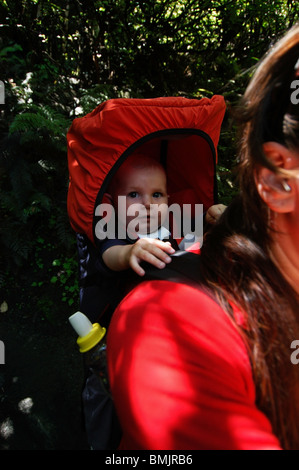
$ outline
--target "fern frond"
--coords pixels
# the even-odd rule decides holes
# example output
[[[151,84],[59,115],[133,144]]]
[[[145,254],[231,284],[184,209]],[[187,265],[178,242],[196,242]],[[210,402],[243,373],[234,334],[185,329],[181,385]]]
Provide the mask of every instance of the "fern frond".
[[[69,125],[69,120],[64,116],[55,110],[48,106],[41,106],[31,105],[29,109],[15,116],[15,117],[9,128],[9,134],[12,134],[16,132],[25,133],[32,131],[38,132],[39,130],[44,129],[52,136],[64,136]]]
[[[39,192],[35,192],[32,196],[31,200],[31,204],[30,206],[31,210],[35,207],[39,207],[46,210],[46,211],[50,211],[52,205],[51,200],[52,199],[45,194]]]
[[[10,221],[10,223],[8,223],[3,227],[1,227],[0,240],[5,253],[7,253],[7,258],[13,259],[14,263],[18,266],[22,264],[25,259],[27,261],[30,250],[30,242],[24,234],[21,225]]]
[[[58,240],[66,247],[70,247],[71,243],[72,243],[73,235],[72,230],[71,232],[69,221],[65,213],[58,213],[57,215],[55,227],[56,232]]]

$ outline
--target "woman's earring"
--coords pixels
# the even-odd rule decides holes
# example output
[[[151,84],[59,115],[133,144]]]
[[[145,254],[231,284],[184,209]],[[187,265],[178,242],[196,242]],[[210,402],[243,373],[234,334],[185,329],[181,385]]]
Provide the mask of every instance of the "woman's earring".
[[[284,180],[283,179],[281,183],[284,190],[284,191],[289,192],[291,191],[291,188],[289,184]]]

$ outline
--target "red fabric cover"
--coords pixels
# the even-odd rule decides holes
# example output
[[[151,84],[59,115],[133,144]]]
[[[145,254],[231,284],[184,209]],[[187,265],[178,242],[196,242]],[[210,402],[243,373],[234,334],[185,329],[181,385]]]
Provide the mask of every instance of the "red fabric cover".
[[[222,96],[215,95],[211,99],[205,98],[200,100],[174,97],[147,99],[112,99],[103,103],[86,116],[74,120],[67,134],[69,175],[68,212],[71,225],[76,232],[85,234],[94,243],[93,221],[96,204],[101,202],[96,200],[105,178],[118,160],[129,149],[141,145],[138,150],[159,158],[162,138],[158,137],[147,140],[147,136],[159,131],[190,129],[203,131],[209,136],[216,152],[222,122],[225,111],[225,102]],[[167,174],[169,185],[168,189],[170,194],[187,189],[194,189],[197,203],[204,203],[205,210],[214,203],[214,185],[215,165],[211,149],[206,139],[197,135],[169,135],[168,142]]]
[[[196,254],[200,254],[200,242],[195,242],[192,246],[187,248],[186,251],[191,252]]]
[[[133,450],[143,449],[156,450],[181,450],[186,449],[221,450],[280,449],[280,444],[272,432],[270,422],[255,404],[255,390],[249,358],[242,337],[233,321],[212,299],[202,292],[189,286],[165,281],[152,281],[141,284],[124,299],[114,314],[109,328],[107,342],[108,346],[107,355],[112,392],[124,433],[120,449]]]

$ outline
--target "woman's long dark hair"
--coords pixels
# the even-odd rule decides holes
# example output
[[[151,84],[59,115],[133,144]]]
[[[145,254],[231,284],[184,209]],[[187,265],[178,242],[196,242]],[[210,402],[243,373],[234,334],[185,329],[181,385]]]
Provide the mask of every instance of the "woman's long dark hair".
[[[299,23],[289,31],[269,52],[259,66],[235,114],[240,128],[239,161],[239,172],[240,194],[225,212],[219,222],[206,236],[202,249],[202,271],[209,287],[229,314],[233,317],[231,303],[235,304],[245,312],[246,326],[242,331],[249,351],[256,388],[256,404],[270,419],[274,432],[278,437],[284,449],[299,449],[299,365],[293,365],[290,358],[292,351],[290,347],[292,341],[299,338],[299,306],[298,295],[288,283],[271,259],[270,254],[272,235],[269,216],[270,211],[258,194],[254,177],[256,169],[260,166],[266,166],[275,172],[279,171],[266,158],[262,150],[263,142],[276,141],[290,148],[299,150],[299,105],[291,101],[291,84],[299,70]]]

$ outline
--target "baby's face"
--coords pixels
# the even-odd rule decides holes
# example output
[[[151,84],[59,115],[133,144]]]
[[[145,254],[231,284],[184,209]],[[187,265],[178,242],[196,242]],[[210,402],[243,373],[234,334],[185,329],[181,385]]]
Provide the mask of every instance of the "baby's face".
[[[143,168],[131,168],[126,169],[123,173],[116,192],[113,199],[115,205],[119,201],[118,197],[121,196],[125,197],[126,215],[123,214],[124,211],[118,211],[118,216],[121,220],[125,224],[129,234],[133,232],[138,232],[144,234],[156,231],[161,225],[167,216],[168,210],[168,197],[167,192],[166,177],[163,171],[157,167]]]

